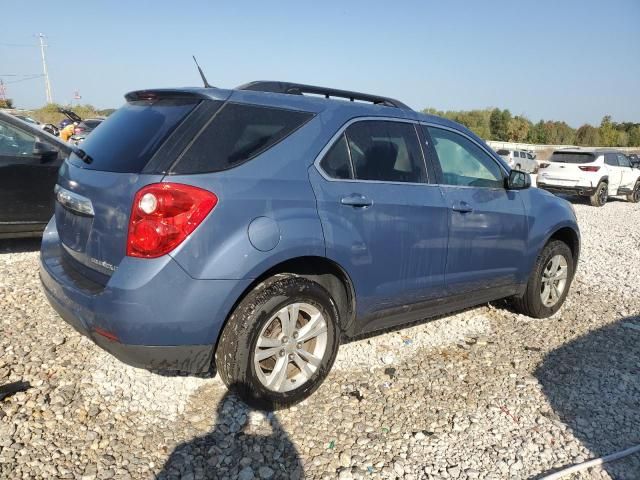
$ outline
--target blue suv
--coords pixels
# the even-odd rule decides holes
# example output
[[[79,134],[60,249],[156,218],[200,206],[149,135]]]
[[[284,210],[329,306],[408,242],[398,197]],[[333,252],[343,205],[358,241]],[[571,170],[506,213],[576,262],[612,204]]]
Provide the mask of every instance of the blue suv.
[[[580,242],[575,214],[568,202],[531,186],[528,174],[512,170],[475,134],[450,120],[415,112],[397,100],[367,94],[282,82],[256,82],[232,89],[198,88],[138,91],[126,94],[126,104],[104,121],[62,165],[57,183],[55,213],[44,233],[41,255],[41,278],[48,300],[66,322],[126,363],[143,368],[200,373],[217,369],[226,385],[254,405],[279,409],[312,394],[329,372],[341,340],[507,297],[517,311],[539,319],[557,312],[567,295],[578,261]]]

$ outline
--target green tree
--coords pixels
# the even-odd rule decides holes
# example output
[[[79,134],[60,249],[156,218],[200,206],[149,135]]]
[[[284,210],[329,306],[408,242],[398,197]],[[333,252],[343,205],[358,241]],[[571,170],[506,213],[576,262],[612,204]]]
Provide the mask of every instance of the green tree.
[[[6,98],[8,99],[0,99],[0,108],[5,108],[9,109],[13,108],[13,101],[14,100]]]
[[[531,122],[523,116],[514,116],[509,122],[507,128],[507,132],[509,141],[519,142],[523,142],[527,140],[529,132],[531,126]]]
[[[511,119],[511,113],[507,110],[502,111],[497,108],[492,110],[489,121],[490,121],[490,126],[491,138],[494,140],[508,141],[508,126]]]
[[[606,115],[602,120],[600,126],[600,139],[602,146],[616,146],[618,139],[618,133],[614,125],[611,120],[611,115]]]
[[[600,134],[598,128],[588,124],[583,124],[576,132],[576,144],[583,146],[596,146],[600,145]]]
[[[629,138],[628,145],[632,147],[640,147],[640,124],[637,124],[629,130]]]

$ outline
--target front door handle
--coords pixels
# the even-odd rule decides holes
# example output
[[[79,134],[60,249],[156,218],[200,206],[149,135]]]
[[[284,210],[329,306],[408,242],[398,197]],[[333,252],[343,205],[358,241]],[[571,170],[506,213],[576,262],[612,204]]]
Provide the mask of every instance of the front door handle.
[[[467,202],[462,201],[454,203],[452,209],[455,211],[462,213],[468,213],[473,212],[473,208]]]
[[[368,207],[373,205],[373,201],[363,195],[359,194],[353,194],[346,196],[341,199],[341,204],[354,207]]]

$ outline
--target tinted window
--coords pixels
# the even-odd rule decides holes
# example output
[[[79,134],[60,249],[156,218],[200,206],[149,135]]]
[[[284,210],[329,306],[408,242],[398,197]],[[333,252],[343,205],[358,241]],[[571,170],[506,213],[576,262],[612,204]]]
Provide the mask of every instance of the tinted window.
[[[345,135],[343,134],[338,141],[336,141],[329,151],[325,155],[320,164],[325,173],[332,178],[341,179],[348,179],[352,178],[352,174],[350,165],[349,154]]]
[[[567,152],[557,151],[552,154],[549,160],[550,162],[561,163],[571,163],[575,164],[590,163],[595,161],[595,157],[592,153],[584,152]]]
[[[500,188],[504,186],[503,173],[496,161],[475,143],[463,136],[448,130],[428,127],[428,131],[432,138],[443,176],[443,183],[449,185]]]
[[[610,154],[606,154],[605,157],[605,162],[607,165],[614,166],[619,166],[618,164],[617,155],[612,153]]]
[[[81,148],[94,160],[90,164],[83,163],[78,159],[83,168],[115,172],[139,173],[143,169],[156,151],[168,136],[196,104],[193,99],[162,99],[153,101],[136,101],[127,103],[111,115],[81,144]],[[72,153],[71,158],[77,158]]]
[[[629,160],[625,155],[619,154],[617,155],[618,159],[618,162],[621,167],[631,167],[631,164]]]
[[[506,150],[502,149],[497,151],[497,154],[501,156],[508,156],[509,154],[509,150]]]
[[[398,182],[426,182],[425,166],[416,132],[413,124],[387,121],[363,121],[352,124],[346,131],[346,133],[356,179]]]
[[[231,168],[240,164],[263,152],[271,147],[312,118],[312,113],[249,105],[228,103],[223,107],[199,136],[174,169],[174,173],[198,173],[219,171]]]

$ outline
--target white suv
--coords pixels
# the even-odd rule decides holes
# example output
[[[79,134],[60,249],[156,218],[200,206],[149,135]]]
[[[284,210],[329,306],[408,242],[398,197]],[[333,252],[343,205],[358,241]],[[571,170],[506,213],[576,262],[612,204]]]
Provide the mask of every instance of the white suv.
[[[548,162],[540,164],[540,172],[537,179],[537,187],[556,193],[589,196],[592,206],[602,206],[606,203],[608,196],[625,195],[628,201],[635,203],[640,201],[640,169],[632,167],[630,160],[626,155],[616,150],[596,149],[562,149],[554,152]]]

